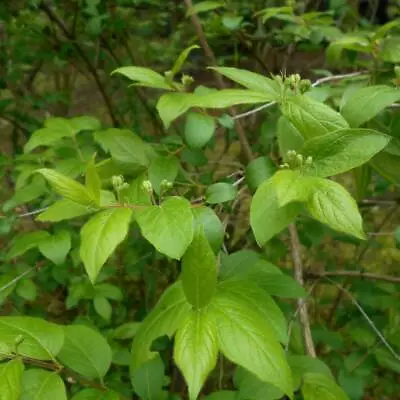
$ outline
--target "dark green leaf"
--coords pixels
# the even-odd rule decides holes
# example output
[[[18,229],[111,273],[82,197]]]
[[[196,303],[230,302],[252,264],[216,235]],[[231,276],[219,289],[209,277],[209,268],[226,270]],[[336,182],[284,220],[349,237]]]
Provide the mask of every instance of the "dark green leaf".
[[[269,157],[265,156],[264,157],[260,157],[250,162],[246,168],[246,181],[250,190],[254,193],[258,187],[265,181],[271,177],[276,171],[276,167],[272,160]]]
[[[207,188],[206,193],[206,202],[210,204],[215,204],[222,203],[233,200],[237,194],[237,188],[231,184],[223,182],[219,182],[212,185]]]
[[[39,244],[50,237],[49,232],[39,230],[37,231],[21,234],[14,238],[10,249],[7,254],[7,258],[10,259],[16,258],[31,249],[39,246]]]
[[[160,194],[161,190],[161,184],[163,180],[173,183],[177,176],[180,167],[179,160],[174,156],[158,156],[153,159],[150,164],[148,170],[148,177],[151,182],[154,189],[157,194]]]
[[[212,138],[216,127],[216,123],[214,118],[208,115],[197,112],[189,112],[186,117],[185,127],[184,132],[185,140],[189,147],[193,149],[201,148],[205,146]]]

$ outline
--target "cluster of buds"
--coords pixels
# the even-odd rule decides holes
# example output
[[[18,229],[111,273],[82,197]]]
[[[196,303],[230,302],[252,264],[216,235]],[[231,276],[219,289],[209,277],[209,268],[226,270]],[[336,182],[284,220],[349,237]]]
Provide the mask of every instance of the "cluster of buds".
[[[276,75],[275,79],[286,88],[288,88],[293,91],[295,92],[304,93],[308,91],[312,86],[312,84],[310,80],[306,79],[301,79],[301,76],[298,74],[293,74],[287,77],[277,76]]]
[[[142,183],[142,189],[148,193],[148,194],[152,194],[153,192],[153,188],[152,184],[150,180],[144,180]]]
[[[298,153],[294,150],[289,150],[287,153],[287,162],[283,164],[279,167],[284,168],[296,169],[301,168],[304,166],[309,166],[311,165],[313,160],[311,156],[308,156],[305,160],[302,154],[296,154]]]
[[[112,176],[112,177],[111,181],[115,191],[118,192],[130,186],[129,185],[129,184],[124,181],[124,177],[121,175],[117,176]]]

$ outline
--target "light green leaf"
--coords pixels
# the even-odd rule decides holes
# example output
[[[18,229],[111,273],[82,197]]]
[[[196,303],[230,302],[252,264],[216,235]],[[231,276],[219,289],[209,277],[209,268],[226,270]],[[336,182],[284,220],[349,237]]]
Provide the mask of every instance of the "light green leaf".
[[[24,233],[19,235],[15,237],[13,241],[10,249],[7,254],[7,259],[12,259],[17,257],[23,254],[29,250],[33,248],[38,247],[40,243],[50,237],[50,234],[45,231],[39,230],[34,232]]]
[[[46,238],[39,243],[39,249],[42,254],[56,265],[63,264],[71,248],[71,239],[69,231],[62,230],[57,233]]]
[[[128,208],[112,208],[98,213],[94,216],[85,224],[81,230],[81,239],[80,256],[84,264],[87,273],[92,283],[94,283],[103,265],[115,250],[118,245],[124,240],[127,235],[132,215],[132,210]]]
[[[63,199],[55,202],[44,211],[37,216],[36,221],[47,222],[57,222],[82,216],[92,212],[92,208],[82,204],[76,203],[68,199]]]
[[[265,101],[275,101],[279,100],[280,96],[280,89],[278,84],[272,79],[256,73],[243,69],[234,68],[230,67],[210,67],[208,68],[214,70],[222,75],[236,82],[250,90],[256,92],[262,92],[265,96],[269,95],[269,98],[265,97]]]
[[[108,283],[101,283],[94,286],[96,294],[112,300],[121,301],[123,298],[123,294],[121,288],[112,284]]]
[[[192,209],[193,214],[195,219],[195,229],[202,228],[207,239],[211,247],[215,253],[218,253],[221,247],[223,241],[224,235],[224,229],[222,224],[219,218],[211,208],[203,206],[205,207],[197,207]]]
[[[114,160],[119,163],[129,166],[147,166],[153,154],[153,151],[149,144],[145,143],[142,139],[130,130],[126,129],[109,128],[109,129],[99,131],[94,133],[94,138],[105,150],[109,152]]]
[[[276,180],[271,178],[259,186],[252,200],[250,210],[250,224],[258,244],[262,246],[274,236],[282,230],[297,217],[301,210],[301,205],[294,203],[289,204],[283,207],[279,206],[277,194],[277,187]]]
[[[177,177],[180,165],[179,160],[174,156],[158,156],[153,159],[150,164],[148,170],[148,177],[151,182],[154,189],[157,194],[161,194],[161,184],[163,180],[173,183]]]
[[[164,254],[171,258],[180,259],[192,241],[193,235],[193,223],[194,219],[190,207],[190,203],[185,199],[181,197],[169,197],[159,206],[151,206],[143,208],[139,208],[135,210],[135,217],[143,235],[159,252]]]
[[[161,96],[158,101],[157,106],[157,110],[162,121],[166,129],[168,129],[171,123],[177,118],[183,114],[189,109],[191,108],[191,104],[192,98],[195,95],[191,93],[169,93]]]
[[[93,300],[93,304],[94,308],[98,315],[100,315],[104,320],[109,321],[110,321],[112,313],[112,307],[108,299],[103,296],[96,296]]]
[[[208,375],[215,367],[217,362],[218,350],[215,323],[209,315],[206,310],[191,310],[181,327],[177,330],[174,347],[174,358],[177,365],[182,372],[189,389],[189,400],[196,400]]]
[[[366,38],[361,36],[357,36],[350,34],[346,34],[331,43],[326,50],[326,54],[327,60],[333,63],[338,62],[341,58],[342,53],[344,49],[352,50],[359,52],[371,53],[372,49],[371,42]]]
[[[185,253],[182,258],[182,271],[181,275],[182,285],[188,302],[196,308],[201,308],[206,306],[211,300],[216,288],[217,280],[217,271],[216,258],[202,229],[197,229],[193,238],[192,242]]]
[[[161,398],[163,387],[165,382],[164,365],[161,357],[157,355],[157,356],[141,365],[131,376],[132,385],[136,394],[143,400],[156,400]]]
[[[276,166],[273,162],[270,157],[264,156],[263,157],[259,157],[253,160],[247,165],[245,174],[247,183],[251,191],[255,192],[258,187],[265,181],[273,175],[276,171]]]
[[[382,41],[381,46],[380,52],[378,55],[378,57],[387,62],[394,63],[399,63],[400,61],[400,37],[398,36],[389,36]]]
[[[215,204],[227,202],[232,200],[236,197],[237,193],[237,188],[231,184],[223,182],[219,182],[211,185],[207,188],[206,193],[206,202],[210,204]]]
[[[241,250],[234,253],[230,254],[226,257],[221,258],[221,264],[219,270],[219,277],[222,281],[233,277],[239,275],[246,274],[248,270],[253,269],[256,264],[261,260],[261,255],[251,250]]]
[[[283,114],[301,134],[304,138],[309,139],[313,137],[322,135],[340,129],[344,129],[349,127],[345,119],[337,112],[325,104],[306,96],[291,96],[284,102],[281,109]]]
[[[217,329],[218,346],[224,355],[231,361],[247,369],[263,381],[274,385],[288,395],[292,397],[292,381],[290,369],[286,361],[284,352],[276,338],[276,334],[265,319],[264,315],[254,308],[254,302],[245,296],[237,297],[237,292],[224,291],[217,292],[213,299],[211,311],[214,316]]]
[[[148,68],[131,66],[118,68],[111,73],[114,74],[120,74],[135,82],[134,85],[138,86],[142,86],[162,89],[167,90],[174,90],[171,86],[167,84],[164,77],[158,73]]]
[[[180,280],[169,287],[163,294],[157,304],[145,319],[134,337],[131,354],[132,354],[131,367],[131,376],[145,362],[155,357],[157,353],[150,350],[151,345],[154,340],[162,336],[166,335],[171,338],[187,316],[191,307],[186,300]]]
[[[33,317],[20,317],[8,316],[6,317],[0,317],[0,345],[9,349],[8,353],[14,352],[16,340],[22,337],[22,341],[18,346],[18,352],[20,355],[41,360],[52,360],[59,353],[64,342],[64,335],[61,327],[41,319]]]
[[[312,373],[310,372],[303,375],[303,384],[301,390],[304,400],[349,400],[348,396],[345,393],[335,382],[333,379],[324,374],[318,373]]]
[[[303,171],[307,174],[323,177],[333,176],[347,171],[362,165],[370,160],[376,154],[385,148],[390,141],[390,137],[374,130],[364,129],[344,129],[322,135],[307,141],[300,151],[304,158],[312,157],[312,164],[303,168]]]
[[[22,394],[20,400],[67,400],[66,389],[63,381],[57,372],[52,372],[40,369],[31,369],[24,372],[22,379]]]
[[[180,71],[183,65],[191,51],[195,49],[199,49],[201,47],[197,45],[193,45],[189,47],[188,47],[182,51],[180,55],[179,55],[172,68],[172,78]]]
[[[123,324],[116,328],[113,333],[113,337],[117,339],[124,340],[133,338],[136,334],[138,330],[141,325],[141,323],[137,322],[129,322],[124,324]]]
[[[187,11],[186,16],[187,17],[191,16],[194,14],[198,14],[198,13],[210,11],[218,8],[225,7],[224,2],[220,1],[206,0],[207,1],[202,1],[197,3]]]
[[[104,392],[106,391],[101,391],[97,389],[85,389],[81,391],[80,391],[74,395],[71,399],[72,400],[121,400],[121,398],[117,393],[110,391]]]
[[[79,117],[75,117],[68,119],[68,121],[73,130],[77,133],[81,131],[88,131],[100,129],[101,125],[100,121],[96,118],[92,116],[77,116]]]
[[[72,325],[64,327],[65,340],[64,345],[58,355],[60,362],[77,373],[86,377],[96,379],[102,379],[107,372],[111,364],[112,354],[110,346],[102,335],[92,329],[82,325]]]
[[[17,295],[24,299],[28,301],[35,301],[35,300],[37,296],[37,288],[35,284],[32,280],[28,279],[24,279],[19,281],[17,285],[16,290]]]
[[[390,154],[385,151],[379,153],[372,158],[371,163],[372,168],[385,178],[394,183],[400,183],[400,157],[395,155]]]
[[[52,169],[43,168],[38,170],[39,173],[42,174],[51,185],[56,192],[65,198],[79,204],[92,207],[96,205],[96,200],[93,196],[82,184],[67,177]]]
[[[149,194],[143,187],[143,181],[147,180],[147,175],[143,173],[136,178],[130,183],[129,188],[124,191],[122,195],[126,200],[129,204],[149,206],[152,204],[151,199]]]
[[[184,132],[185,141],[190,148],[195,149],[204,147],[211,139],[213,136],[215,131],[216,125],[215,119],[211,116],[197,112],[189,112],[186,117]]]
[[[94,162],[95,160],[95,155],[87,164],[85,178],[85,185],[87,189],[91,194],[91,195],[95,200],[97,206],[101,205],[100,204],[101,194],[101,181],[97,170]]]
[[[0,400],[21,400],[21,387],[22,377],[24,369],[24,365],[20,358],[16,358],[4,364],[0,364]]]
[[[310,187],[311,196],[306,205],[307,209],[312,217],[329,226],[333,229],[350,234],[360,239],[365,239],[366,237],[363,231],[362,224],[362,218],[359,212],[356,202],[346,190],[343,186],[330,180],[320,178],[308,177],[304,179],[304,185]]]
[[[341,112],[352,127],[358,127],[376,116],[382,110],[400,99],[400,91],[389,86],[383,85],[376,85],[374,86],[364,87],[352,93],[342,107]]]

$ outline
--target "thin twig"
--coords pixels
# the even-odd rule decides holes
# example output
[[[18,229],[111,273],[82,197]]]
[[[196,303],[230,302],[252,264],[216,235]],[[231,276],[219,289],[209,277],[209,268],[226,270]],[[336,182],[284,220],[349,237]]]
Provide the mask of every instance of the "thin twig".
[[[303,264],[302,260],[300,243],[297,232],[297,229],[294,223],[292,223],[288,226],[291,241],[292,257],[293,262],[294,266],[294,276],[296,281],[304,288],[303,269]],[[307,354],[315,359],[316,354],[311,332],[309,317],[308,313],[306,299],[300,298],[297,302],[299,310],[300,322],[302,327],[303,335],[304,342]]]
[[[344,277],[366,279],[380,281],[384,281],[392,283],[400,284],[400,277],[385,275],[383,275],[372,273],[360,271],[352,271],[341,270],[337,271],[312,272],[305,274],[306,278],[314,279],[314,277],[318,279],[328,277]]]
[[[28,269],[16,277],[0,288],[0,293],[1,293],[9,288],[15,284],[19,281],[37,268],[36,266],[35,266]]]

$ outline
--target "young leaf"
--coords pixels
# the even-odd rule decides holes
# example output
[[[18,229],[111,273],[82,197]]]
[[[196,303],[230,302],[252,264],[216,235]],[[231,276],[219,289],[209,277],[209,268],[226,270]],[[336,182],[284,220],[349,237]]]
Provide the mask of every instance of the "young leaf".
[[[96,296],[93,300],[93,304],[94,308],[98,315],[99,315],[106,321],[110,321],[112,313],[112,307],[108,299],[103,296]]]
[[[133,341],[131,355],[132,353],[131,368],[131,378],[139,367],[147,361],[155,357],[157,353],[150,350],[152,342],[159,337],[166,335],[171,338],[187,316],[191,308],[190,304],[186,301],[185,295],[180,280],[172,285],[165,291],[156,305],[142,323],[137,332]]]
[[[213,137],[216,126],[216,123],[214,118],[208,115],[197,112],[189,112],[186,117],[184,132],[185,141],[190,148],[195,149],[204,147],[211,139]]]
[[[195,219],[195,229],[202,229],[214,253],[218,253],[221,247],[223,241],[224,235],[224,229],[222,224],[219,218],[211,208],[203,206],[205,207],[197,207],[192,209],[193,214]]]
[[[278,202],[276,180],[270,179],[259,186],[252,200],[250,210],[250,224],[258,244],[262,246],[276,234],[282,230],[297,217],[301,210],[301,205],[296,203],[291,203],[281,208]]]
[[[333,379],[324,374],[318,373],[312,373],[310,372],[303,375],[303,384],[301,390],[303,396],[305,400],[319,400],[323,399],[336,400],[349,400],[348,396],[345,393],[335,382]]]
[[[0,364],[0,393],[1,399],[8,400],[20,400],[21,392],[21,385],[24,368],[24,365],[20,358],[16,358],[10,361],[9,361],[4,364]]]
[[[197,14],[203,12],[210,11],[218,8],[225,7],[225,5],[222,1],[206,0],[197,3],[187,11],[186,16],[187,17],[194,15],[192,14]]]
[[[65,340],[64,345],[58,355],[59,360],[66,366],[79,374],[89,378],[100,379],[106,374],[111,364],[112,354],[111,348],[104,337],[99,333],[88,327],[81,325],[71,325],[64,327]]]
[[[362,226],[362,218],[360,214],[355,201],[343,186],[330,180],[320,178],[308,177],[304,182],[312,189],[311,196],[306,205],[307,209],[312,217],[329,226],[333,229],[350,234],[360,239],[366,239]]]
[[[21,400],[48,400],[52,399],[63,400],[67,400],[66,389],[63,381],[57,373],[40,369],[31,369],[23,373],[22,380],[22,391]]]
[[[171,86],[167,84],[164,77],[158,73],[148,68],[131,66],[118,68],[111,73],[114,74],[120,74],[135,82],[134,85],[138,86],[142,86],[162,89],[167,90],[174,90]]]
[[[281,110],[283,114],[294,126],[302,135],[304,138],[309,139],[313,137],[322,135],[340,129],[344,129],[349,127],[345,119],[337,112],[325,104],[306,96],[290,96],[282,105]]]
[[[216,288],[217,280],[217,271],[216,258],[202,229],[197,229],[192,241],[182,259],[182,271],[181,275],[182,285],[188,302],[196,308],[203,308],[210,302]]]
[[[270,158],[266,156],[262,157],[259,157],[253,160],[247,165],[245,174],[247,183],[251,191],[255,192],[258,187],[265,181],[271,177],[276,171],[276,166]]]
[[[236,82],[250,90],[256,92],[262,92],[265,96],[269,95],[269,98],[265,97],[265,101],[275,101],[279,100],[280,96],[280,89],[278,85],[274,80],[253,72],[243,69],[234,68],[230,67],[210,67],[208,68],[214,70],[222,75]]]
[[[64,342],[64,334],[62,328],[59,326],[41,319],[33,317],[20,317],[9,316],[5,317],[0,317],[0,345],[8,349],[7,353],[11,353],[15,351],[15,342],[20,336],[22,340],[18,347],[18,354],[24,356],[41,360],[53,360],[60,350]]]
[[[94,216],[85,224],[81,230],[81,237],[80,256],[84,264],[87,273],[92,283],[94,283],[103,265],[115,250],[118,245],[124,240],[128,233],[128,230],[132,215],[132,210],[127,208],[112,208],[98,213]]]
[[[335,175],[342,173],[359,166],[367,162],[376,154],[386,147],[391,137],[376,131],[367,129],[342,129],[308,140],[300,151],[304,158],[312,157],[312,164],[303,168],[304,172],[315,176],[326,177]]]
[[[223,182],[219,182],[211,185],[207,188],[206,193],[206,202],[210,204],[215,204],[227,202],[232,200],[236,197],[237,193],[237,188],[231,184]]]
[[[85,181],[85,185],[87,189],[95,200],[97,206],[100,206],[101,192],[101,181],[94,162],[94,156],[87,164],[86,170]]]
[[[400,91],[389,86],[383,85],[375,85],[361,88],[353,93],[347,100],[340,110],[342,114],[350,124],[350,126],[356,128],[373,118],[382,110],[400,99]]]
[[[189,400],[196,400],[205,381],[209,373],[213,370],[217,363],[218,349],[215,323],[209,315],[206,310],[191,310],[182,325],[178,330],[176,335],[174,347],[174,358],[177,365],[182,372],[189,389]]]
[[[162,360],[160,356],[157,356],[142,365],[132,374],[131,379],[134,390],[137,395],[143,400],[151,400],[158,399],[162,397],[163,387],[165,383],[164,365]]]
[[[37,221],[46,222],[57,222],[74,218],[85,215],[91,212],[93,210],[89,207],[72,201],[68,199],[62,199],[55,202],[39,215],[36,219]]]
[[[57,265],[62,264],[65,260],[65,259],[71,248],[71,239],[69,231],[62,230],[57,233],[53,235],[46,238],[39,243],[39,249],[42,254],[47,258]]]
[[[133,167],[142,166],[148,166],[150,159],[153,155],[153,151],[149,144],[145,143],[142,139],[130,130],[126,129],[109,128],[109,129],[98,131],[94,133],[94,139],[107,151],[109,151],[113,159],[118,163]]]
[[[191,51],[195,49],[199,49],[201,47],[197,45],[193,45],[189,47],[188,47],[184,50],[181,53],[175,62],[172,68],[172,74],[171,79],[180,71],[183,65]]]
[[[211,304],[211,310],[217,326],[217,334],[218,346],[223,354],[231,361],[245,368],[254,374],[262,381],[272,384],[288,395],[292,397],[292,381],[290,369],[286,361],[284,352],[276,338],[276,334],[266,321],[265,316],[254,309],[254,302],[249,302],[247,296],[238,298],[236,292],[224,291],[219,294],[218,290]]]
[[[56,192],[65,198],[79,204],[92,207],[96,205],[96,200],[93,196],[82,184],[67,177],[54,170],[44,168],[38,170],[39,173],[42,174],[51,185]]]
[[[173,183],[177,177],[180,165],[179,160],[174,156],[158,156],[153,159],[150,164],[148,170],[148,177],[151,182],[154,189],[157,194],[161,194],[161,184],[163,180]]]
[[[26,300],[31,302],[36,300],[37,294],[37,288],[33,281],[25,278],[25,279],[19,281],[17,285],[16,290],[17,295]]]
[[[192,241],[193,235],[193,215],[190,208],[190,203],[185,199],[181,197],[169,197],[159,206],[153,206],[135,209],[135,217],[143,235],[159,252],[164,254],[171,258],[177,259],[181,258]]]
[[[33,248],[38,247],[40,243],[50,237],[49,232],[39,230],[37,231],[21,234],[15,237],[9,250],[7,254],[7,259],[12,259],[17,257],[23,254],[29,250]]]

